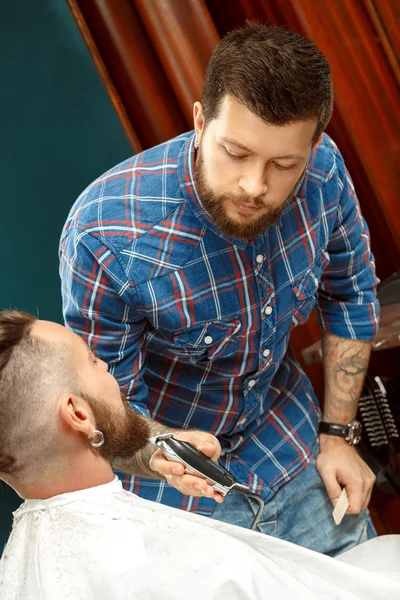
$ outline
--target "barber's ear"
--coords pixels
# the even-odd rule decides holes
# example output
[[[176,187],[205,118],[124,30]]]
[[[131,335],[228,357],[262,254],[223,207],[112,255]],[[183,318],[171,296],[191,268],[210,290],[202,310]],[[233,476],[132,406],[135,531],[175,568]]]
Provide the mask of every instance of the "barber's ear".
[[[193,113],[194,127],[196,134],[196,141],[200,142],[201,137],[204,127],[204,121],[203,108],[201,102],[197,101],[193,107]]]
[[[87,435],[91,435],[95,429],[94,424],[94,415],[88,404],[80,396],[68,394],[63,394],[59,400],[59,413],[61,418],[66,425],[74,430],[79,431]]]

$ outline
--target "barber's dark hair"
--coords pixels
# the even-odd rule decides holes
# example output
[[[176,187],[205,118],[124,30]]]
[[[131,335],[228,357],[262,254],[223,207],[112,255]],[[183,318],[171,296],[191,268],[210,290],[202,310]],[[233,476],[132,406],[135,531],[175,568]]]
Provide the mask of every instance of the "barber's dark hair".
[[[205,123],[218,117],[221,101],[228,94],[244,104],[247,108],[266,123],[279,126],[301,120],[317,119],[317,125],[313,141],[317,140],[326,127],[331,117],[333,106],[333,87],[330,66],[321,51],[312,43],[297,33],[275,26],[271,27],[256,23],[248,23],[245,27],[231,31],[224,37],[214,50],[206,71],[202,100]]]

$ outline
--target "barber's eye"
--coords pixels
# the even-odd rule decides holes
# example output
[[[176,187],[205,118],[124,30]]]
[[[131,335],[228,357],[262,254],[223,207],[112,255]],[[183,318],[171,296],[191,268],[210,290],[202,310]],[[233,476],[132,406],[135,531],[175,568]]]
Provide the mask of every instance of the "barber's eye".
[[[231,158],[235,160],[242,160],[246,158],[246,156],[244,155],[238,155],[231,152],[228,148],[224,147],[225,151],[228,155]]]
[[[292,165],[287,166],[283,165],[282,165],[276,162],[273,162],[274,165],[277,169],[282,170],[289,170],[294,166]]]

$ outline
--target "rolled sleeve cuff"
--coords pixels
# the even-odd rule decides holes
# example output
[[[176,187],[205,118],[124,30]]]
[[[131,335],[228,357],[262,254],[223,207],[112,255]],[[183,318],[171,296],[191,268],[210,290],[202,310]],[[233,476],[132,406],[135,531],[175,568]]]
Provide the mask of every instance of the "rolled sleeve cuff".
[[[372,340],[377,333],[379,324],[380,308],[378,300],[365,304],[358,304],[328,300],[320,300],[318,307],[318,312],[321,325],[324,330],[339,337],[363,341],[364,340]]]

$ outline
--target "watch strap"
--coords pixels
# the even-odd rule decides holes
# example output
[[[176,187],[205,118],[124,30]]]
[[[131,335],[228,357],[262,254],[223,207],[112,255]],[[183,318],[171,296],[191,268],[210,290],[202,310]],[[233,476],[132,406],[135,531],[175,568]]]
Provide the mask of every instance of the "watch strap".
[[[320,420],[319,425],[319,433],[325,434],[332,435],[345,438],[349,435],[349,425],[344,425],[329,423]]]
[[[318,427],[319,433],[331,435],[341,437],[345,439],[349,444],[353,446],[359,443],[361,439],[362,427],[361,422],[355,420],[345,425],[341,424],[329,423],[322,421],[320,421]]]

